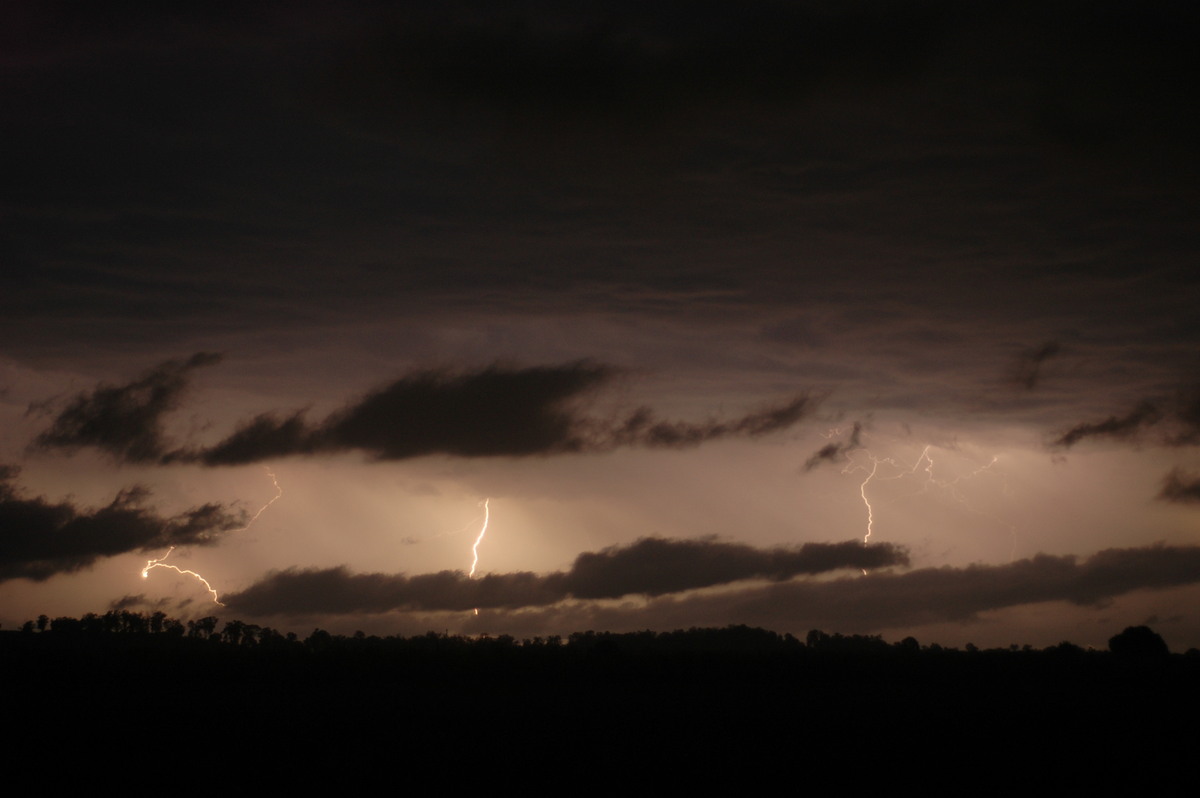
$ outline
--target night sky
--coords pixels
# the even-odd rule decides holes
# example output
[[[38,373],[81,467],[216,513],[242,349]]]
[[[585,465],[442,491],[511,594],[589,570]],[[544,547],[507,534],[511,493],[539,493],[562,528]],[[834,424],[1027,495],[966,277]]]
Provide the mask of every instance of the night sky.
[[[0,7],[0,220],[0,623],[118,609],[230,618],[298,631],[539,635],[748,624],[801,635],[813,628],[943,643],[1099,645],[1127,625],[1150,624],[1176,650],[1200,645],[1200,234],[1198,223],[1200,12],[1170,2],[863,2],[399,4],[149,4],[136,13],[95,4],[7,3]],[[193,576],[146,565],[172,549],[165,563],[203,575],[224,607]]]

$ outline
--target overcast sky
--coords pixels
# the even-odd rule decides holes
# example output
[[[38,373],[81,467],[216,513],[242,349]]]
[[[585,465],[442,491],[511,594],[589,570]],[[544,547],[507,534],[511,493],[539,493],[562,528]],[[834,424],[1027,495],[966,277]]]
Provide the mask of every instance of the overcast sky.
[[[1127,625],[1149,623],[1178,651],[1200,642],[1200,353],[1198,183],[1197,13],[1172,3],[863,3],[561,3],[348,4],[149,5],[136,15],[90,6],[11,2],[0,9],[3,175],[0,185],[0,624],[120,608],[240,619],[288,630],[545,634],[746,623],[801,635],[813,628],[953,644],[1101,644]]]

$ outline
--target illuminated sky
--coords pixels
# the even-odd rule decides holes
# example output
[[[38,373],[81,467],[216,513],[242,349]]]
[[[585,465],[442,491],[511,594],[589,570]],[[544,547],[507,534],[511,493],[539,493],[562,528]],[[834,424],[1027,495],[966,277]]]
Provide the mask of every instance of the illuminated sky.
[[[240,14],[163,6],[130,18],[43,3],[3,7],[3,267],[0,271],[0,623],[125,608],[190,617],[218,614],[290,630],[544,634],[745,623],[801,634],[812,628],[956,644],[1101,644],[1126,625],[1149,623],[1177,650],[1200,644],[1200,349],[1197,200],[1196,12],[1143,3],[859,3],[609,3],[562,12],[556,4],[438,4],[438,10],[255,4]],[[167,562],[204,575],[228,608],[187,575],[143,567],[175,545]],[[488,498],[491,522],[468,578]]]

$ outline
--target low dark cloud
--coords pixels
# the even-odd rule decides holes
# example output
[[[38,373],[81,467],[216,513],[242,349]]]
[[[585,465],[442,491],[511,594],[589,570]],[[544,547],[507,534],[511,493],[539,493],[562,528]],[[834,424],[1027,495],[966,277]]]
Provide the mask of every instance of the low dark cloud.
[[[1158,496],[1161,500],[1178,503],[1200,503],[1200,475],[1188,472],[1180,468],[1175,468],[1164,477],[1163,484]]]
[[[807,543],[798,548],[762,549],[743,544],[704,540],[673,540],[646,538],[628,546],[614,546],[600,552],[580,554],[564,579],[567,592],[575,598],[613,598],[633,594],[653,596],[727,583],[747,578],[786,579],[799,575],[822,573],[847,568],[870,569],[909,564],[906,550],[891,544],[865,546],[859,540],[836,543]]]
[[[463,457],[522,456],[604,451],[620,447],[683,448],[726,437],[757,437],[789,427],[804,417],[814,404],[807,395],[733,419],[692,422],[659,420],[649,408],[642,408],[615,422],[587,417],[579,406],[619,373],[615,367],[588,361],[529,368],[492,367],[472,372],[423,371],[412,373],[368,394],[322,420],[309,422],[305,411],[263,413],[244,423],[226,438],[209,447],[167,449],[161,417],[177,406],[189,370],[215,361],[216,356],[199,354],[184,362],[165,363],[136,382],[120,387],[102,386],[75,399],[35,441],[36,449],[94,447],[123,462],[197,462],[212,466],[238,465],[282,457],[358,450],[383,461],[439,454]]]
[[[845,625],[893,626],[940,621],[974,620],[979,613],[1038,602],[1065,601],[1081,605],[1095,605],[1134,590],[1200,583],[1200,547],[1153,546],[1144,548],[1104,550],[1082,561],[1073,556],[1040,555],[1005,565],[974,565],[963,568],[927,568],[903,574],[875,574],[858,579],[816,584],[793,584],[768,587],[761,595],[747,599],[747,606],[765,610],[771,602],[798,610],[816,610]]]
[[[187,388],[189,373],[197,368],[217,363],[222,358],[219,354],[200,352],[183,361],[168,361],[152,369],[133,382],[121,386],[101,385],[91,392],[76,395],[55,418],[50,428],[37,437],[30,448],[37,450],[61,449],[72,451],[85,447],[95,447],[121,462],[142,463],[159,461],[168,456],[168,443],[162,430],[162,418],[177,408]]]
[[[1061,348],[1057,341],[1048,341],[1040,346],[1022,353],[1014,366],[1011,378],[1015,384],[1028,390],[1033,390],[1040,381],[1042,366],[1045,361],[1059,353]]]
[[[974,622],[984,613],[1043,602],[1063,601],[1082,606],[1098,606],[1135,590],[1162,589],[1200,584],[1200,546],[1158,546],[1106,550],[1087,558],[1041,555],[1004,565],[928,568],[902,573],[883,571],[832,580],[777,579],[771,584],[747,584],[736,589],[680,595],[680,585],[670,592],[673,570],[643,602],[614,604],[602,601],[627,588],[624,574],[614,573],[610,588],[578,601],[560,601],[573,595],[565,589],[569,579],[583,579],[579,560],[570,572],[539,576],[527,573],[494,575],[471,581],[457,571],[411,577],[377,574],[352,574],[343,568],[275,573],[247,590],[226,598],[232,610],[255,614],[341,614],[390,611],[421,612],[490,610],[479,618],[480,629],[501,626],[527,634],[595,628],[618,630],[650,628],[683,628],[691,625],[744,623],[797,633],[813,628],[870,631],[947,622]],[[618,551],[587,555],[615,568],[628,566]],[[683,583],[695,588],[707,582],[701,557],[695,580]],[[769,571],[755,575],[771,579]],[[585,581],[575,585],[584,593]],[[833,549],[848,544],[827,544]]]
[[[1068,448],[1087,438],[1106,438],[1124,440],[1132,438],[1144,429],[1157,423],[1162,419],[1163,413],[1152,403],[1147,401],[1141,403],[1125,416],[1112,416],[1100,422],[1078,424],[1057,438],[1052,444],[1057,447]]]
[[[224,597],[226,605],[234,610],[258,615],[279,614],[380,612],[397,609],[423,611],[462,611],[476,609],[543,607],[569,598],[602,599],[632,595],[657,596],[751,579],[785,580],[795,576],[849,569],[870,569],[909,564],[906,550],[890,544],[866,546],[856,540],[839,543],[809,543],[797,548],[758,549],[749,545],[708,540],[642,539],[631,545],[578,556],[570,571],[539,575],[526,572],[491,574],[472,579],[457,570],[424,575],[354,574],[343,568],[276,571],[244,591]]]
[[[1070,556],[1041,555],[1009,564],[916,569],[905,573],[881,572],[827,581],[801,580],[754,586],[735,591],[654,598],[638,606],[591,603],[512,612],[497,609],[485,621],[493,629],[499,624],[523,634],[590,628],[622,630],[744,623],[784,631],[801,632],[814,628],[868,632],[933,623],[977,621],[983,613],[1042,602],[1063,601],[1083,606],[1096,606],[1136,590],[1161,589],[1200,584],[1200,546],[1157,546],[1103,551],[1083,560]],[[481,617],[478,627],[487,629]]]
[[[56,574],[72,572],[89,567],[98,559],[136,551],[164,550],[171,546],[213,544],[225,533],[243,525],[246,519],[217,504],[206,504],[172,517],[163,517],[144,505],[150,494],[145,489],[136,487],[121,491],[109,505],[96,509],[81,509],[68,502],[55,503],[43,498],[22,498],[14,484],[18,472],[15,467],[0,467],[0,581],[18,578],[44,580]]]
[[[810,471],[822,464],[835,462],[841,459],[850,452],[861,447],[860,441],[862,426],[861,422],[856,421],[853,426],[851,434],[847,440],[831,442],[821,448],[806,460],[804,471]]]

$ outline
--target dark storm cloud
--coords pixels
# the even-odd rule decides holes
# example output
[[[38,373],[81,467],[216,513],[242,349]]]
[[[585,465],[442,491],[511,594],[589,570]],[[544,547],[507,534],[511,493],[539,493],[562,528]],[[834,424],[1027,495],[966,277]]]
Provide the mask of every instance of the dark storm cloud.
[[[542,455],[606,450],[618,447],[682,448],[725,437],[758,437],[790,426],[801,419],[812,404],[807,397],[799,397],[783,405],[731,420],[694,423],[656,420],[650,410],[642,409],[615,425],[585,417],[569,404],[591,393],[617,373],[611,367],[583,362],[562,366],[509,370],[497,368],[457,375],[426,371],[400,379],[316,423],[306,422],[303,413],[258,416],[216,445],[198,452],[176,454],[181,459],[194,459],[209,465],[239,464],[283,456],[358,450],[382,460],[396,460],[434,454],[473,457]]]
[[[820,449],[808,458],[803,469],[807,472],[826,462],[835,462],[841,459],[849,452],[861,447],[860,441],[862,426],[861,422],[855,421],[850,436],[847,440],[831,442]]]
[[[1154,442],[1167,446],[1190,446],[1200,443],[1200,389],[1180,390],[1173,401],[1142,401],[1126,416],[1111,416],[1103,421],[1079,424],[1057,438],[1052,445],[1067,448],[1084,439],[1095,437],[1121,440],[1138,439],[1145,428],[1159,425],[1160,432]]]
[[[1079,424],[1064,433],[1053,442],[1054,446],[1068,448],[1087,438],[1110,438],[1122,440],[1132,438],[1144,428],[1154,425],[1162,419],[1163,415],[1153,403],[1142,402],[1125,416],[1112,416],[1100,422]]]
[[[836,544],[810,543],[797,548],[758,549],[748,545],[706,540],[643,539],[631,545],[578,556],[570,571],[539,575],[530,573],[492,574],[472,579],[457,571],[415,576],[376,574],[353,574],[344,568],[277,571],[242,592],[227,596],[224,603],[234,610],[261,615],[272,614],[376,612],[398,609],[421,611],[459,611],[480,608],[514,608],[546,606],[570,598],[589,599],[616,598],[627,595],[655,596],[756,578],[776,580],[843,569],[877,568],[909,564],[906,550],[890,544],[866,546],[856,540]]]
[[[33,443],[37,449],[94,447],[123,462],[198,462],[212,466],[237,465],[281,457],[357,450],[384,461],[439,454],[463,457],[522,456],[604,451],[619,447],[683,448],[726,437],[758,437],[789,427],[802,419],[814,403],[806,396],[734,419],[699,422],[662,421],[645,407],[614,423],[585,417],[577,405],[617,375],[614,367],[585,361],[556,366],[522,368],[493,367],[468,373],[425,371],[413,373],[370,393],[318,422],[308,422],[304,411],[259,414],[212,447],[168,450],[162,428],[162,416],[177,406],[190,370],[216,361],[217,355],[197,354],[187,361],[165,363],[135,382],[119,387],[101,386],[91,393],[79,395]]]
[[[267,317],[307,324],[318,311],[380,302],[391,315],[401,295],[427,299],[450,287],[546,284],[596,285],[612,279],[658,286],[672,279],[665,256],[695,240],[706,251],[714,239],[696,234],[708,219],[781,219],[805,239],[836,226],[856,240],[882,218],[894,219],[938,239],[939,206],[930,195],[909,197],[915,216],[898,213],[894,195],[863,209],[857,187],[922,184],[960,210],[974,206],[997,218],[1013,171],[1004,154],[1030,134],[1084,149],[1110,143],[1192,142],[1196,136],[1196,86],[1180,77],[1195,71],[1194,10],[1116,2],[1084,15],[1068,2],[784,3],[760,0],[733,18],[721,4],[654,2],[547,7],[543,2],[267,6],[246,17],[172,4],[148,12],[78,15],[51,4],[0,4],[6,63],[4,187],[13,243],[0,278],[0,318],[32,348],[40,338],[81,334],[129,341],[150,322],[173,333],[215,320],[240,325]],[[739,179],[693,195],[721,204],[710,217],[694,202],[678,202],[681,219],[701,222],[650,244],[647,261],[632,257],[569,258],[570,268],[547,268],[531,281],[528,258],[503,249],[510,233],[581,207],[608,232],[637,216],[659,222],[678,185],[719,172]],[[777,270],[773,257],[728,258],[720,283],[758,284]],[[588,195],[587,166],[618,184],[644,188],[664,177],[669,194]],[[437,253],[437,270],[423,257],[374,258],[383,240],[400,251]],[[954,215],[948,221],[985,241],[1011,231],[977,227]],[[1059,210],[1059,199],[1022,180],[1020,194]],[[466,240],[496,251],[496,258],[458,257]],[[753,187],[762,184],[781,213],[763,215]],[[1155,147],[1121,146],[1122,159],[1141,152],[1173,162]],[[531,180],[528,168],[547,166],[564,182]],[[348,237],[369,243],[358,253],[342,247],[339,232],[353,228]],[[695,285],[707,276],[699,265],[674,278]],[[582,231],[564,224],[552,243],[566,244]],[[333,252],[347,266],[332,277],[325,265]],[[943,170],[957,182],[943,186],[926,178]],[[1038,231],[1056,225],[1035,207]],[[822,203],[821,188],[836,192],[837,204]],[[795,281],[809,295],[815,280]],[[395,221],[419,217],[414,229]]]
[[[1179,468],[1175,468],[1164,477],[1162,488],[1157,497],[1165,501],[1180,503],[1200,503],[1200,475],[1194,474]]]
[[[589,394],[616,374],[611,367],[581,361],[563,366],[510,369],[495,367],[462,375],[432,371],[413,373],[369,394],[316,424],[307,422],[302,412],[284,416],[261,414],[216,445],[190,456],[210,465],[238,464],[282,456],[360,449],[379,459],[401,459],[431,454],[466,456],[515,456],[578,451],[585,446],[579,435],[577,420],[568,403]]]
[[[565,605],[521,612],[493,611],[487,624],[503,623],[516,634],[536,633],[540,630],[678,628],[701,624],[745,623],[785,631],[801,632],[814,628],[864,632],[942,622],[971,622],[982,613],[1041,602],[1062,601],[1093,607],[1135,590],[1163,589],[1200,583],[1200,546],[1160,546],[1107,550],[1081,561],[1074,557],[1042,555],[1005,565],[974,565],[963,568],[926,568],[899,574],[882,572],[830,581],[798,581],[751,587],[735,592],[653,599],[641,606]]]
[[[1015,384],[1028,390],[1033,390],[1041,378],[1041,372],[1042,364],[1048,359],[1058,354],[1061,348],[1059,343],[1055,341],[1049,341],[1036,348],[1025,352],[1021,354],[1013,370],[1011,378]]]
[[[18,578],[44,580],[58,573],[72,572],[91,566],[97,559],[135,551],[162,550],[172,546],[212,544],[224,533],[243,525],[245,517],[231,514],[222,505],[206,504],[167,519],[144,506],[149,494],[144,488],[133,488],[121,491],[108,506],[84,511],[67,502],[54,503],[44,498],[29,499],[20,497],[14,485],[17,468],[0,466],[0,581]]]
[[[50,428],[36,438],[31,448],[40,450],[61,449],[72,451],[84,447],[93,447],[110,455],[118,461],[140,463],[160,461],[167,455],[167,445],[162,428],[163,416],[177,408],[187,387],[189,374],[194,369],[219,362],[222,355],[200,352],[184,361],[168,361],[147,372],[136,381],[120,386],[101,385],[91,392],[78,394],[55,418]]]

